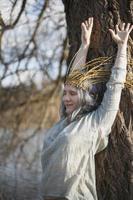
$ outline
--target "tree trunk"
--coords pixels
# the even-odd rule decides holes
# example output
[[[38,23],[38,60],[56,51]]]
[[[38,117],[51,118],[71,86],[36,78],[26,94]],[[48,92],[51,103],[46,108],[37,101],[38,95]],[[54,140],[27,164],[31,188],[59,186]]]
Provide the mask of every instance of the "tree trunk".
[[[129,200],[133,199],[131,188],[133,188],[133,180],[131,180],[132,160],[133,154],[132,150],[133,132],[133,89],[123,89],[120,105],[120,109],[117,116],[110,135],[109,138],[109,143],[106,149],[102,152],[96,156],[96,174],[97,184],[98,200]],[[79,47],[81,42],[80,38],[81,34],[81,30],[80,26],[82,21],[83,21],[89,17],[94,17],[94,27],[92,35],[92,39],[87,58],[88,60],[99,56],[109,56],[116,53],[117,49],[108,31],[109,28],[113,28],[116,23],[124,22],[128,22],[133,23],[133,1],[131,0],[92,0],[63,0],[66,15],[67,27],[70,49],[68,60],[68,64]],[[133,58],[133,31],[132,31],[128,46],[128,59]],[[132,65],[127,68],[133,73]]]

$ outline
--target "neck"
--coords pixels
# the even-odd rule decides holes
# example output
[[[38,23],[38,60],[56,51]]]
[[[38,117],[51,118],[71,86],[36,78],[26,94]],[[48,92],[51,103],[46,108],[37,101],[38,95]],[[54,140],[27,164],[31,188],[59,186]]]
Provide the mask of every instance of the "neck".
[[[70,123],[71,121],[71,115],[70,113],[67,117],[67,122]]]

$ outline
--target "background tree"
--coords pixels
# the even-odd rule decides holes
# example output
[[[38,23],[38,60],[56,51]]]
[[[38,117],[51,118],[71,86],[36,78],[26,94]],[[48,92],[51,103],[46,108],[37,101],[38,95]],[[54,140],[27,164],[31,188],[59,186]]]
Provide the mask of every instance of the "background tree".
[[[0,85],[0,200],[11,199],[16,199],[20,200],[29,199],[39,199],[38,195],[39,182],[41,175],[41,165],[40,160],[41,150],[46,129],[52,125],[58,118],[57,112],[60,99],[59,96],[58,84],[66,68],[65,61],[65,55],[67,52],[63,50],[66,48],[66,32],[64,8],[61,0],[0,0]]]
[[[132,162],[133,154],[132,150],[133,134],[133,91],[130,87],[130,89],[123,89],[122,96],[120,104],[120,108],[109,138],[109,144],[107,148],[102,152],[96,156],[96,163],[97,185],[98,196],[99,200],[107,199],[110,200],[128,200],[132,198],[132,190],[133,184],[131,171],[132,169]],[[108,56],[116,54],[116,46],[112,40],[110,35],[108,31],[109,28],[114,28],[116,23],[127,22],[133,23],[133,12],[132,8],[133,4],[133,1],[129,0],[128,1],[122,0],[102,0],[104,1],[96,0],[62,0],[64,4],[66,16],[67,26],[67,33],[69,40],[70,50],[68,60],[68,64],[78,49],[81,43],[80,39],[81,31],[81,22],[90,17],[94,16],[94,29],[92,35],[92,41],[89,50],[87,58],[89,60],[95,57],[102,56]],[[128,49],[128,59],[133,58],[133,31],[129,40]],[[130,64],[127,69],[133,74],[133,68]]]
[[[41,96],[39,91],[45,90],[46,94],[46,88],[49,83],[54,83],[53,86],[57,86],[58,82],[61,78],[64,69],[65,72],[65,67],[64,56],[65,58],[64,50],[66,47],[66,37],[63,7],[61,0],[56,1],[50,0],[25,0],[21,1],[17,0],[1,0],[0,13],[0,109],[1,113],[0,120],[0,126],[6,126],[9,121],[14,123],[15,130],[17,132],[22,121],[25,120],[22,115],[14,111],[21,107],[25,107],[24,111],[29,109],[32,103],[43,101],[43,93]],[[46,108],[40,110],[41,117],[37,116],[40,121],[36,122],[41,128],[44,124],[44,115],[46,115]],[[4,115],[4,113],[12,109],[12,118]],[[52,88],[51,95],[54,94],[55,87],[49,86]]]

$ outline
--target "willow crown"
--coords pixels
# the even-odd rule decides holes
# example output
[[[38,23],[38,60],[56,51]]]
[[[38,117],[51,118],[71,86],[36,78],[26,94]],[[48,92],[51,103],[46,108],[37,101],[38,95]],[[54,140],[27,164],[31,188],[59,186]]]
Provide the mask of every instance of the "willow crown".
[[[78,68],[73,67],[70,71],[66,77],[65,82],[65,84],[67,84],[71,85],[75,87],[81,88],[84,90],[90,89],[89,88],[90,86],[99,83],[106,83],[109,79],[111,72],[111,68],[113,61],[113,56],[111,57],[99,57],[88,62],[81,66],[78,66]],[[125,85],[125,87],[129,88],[133,88],[133,75],[131,72],[131,70],[128,70]],[[131,61],[128,61],[128,68],[129,68],[133,66],[133,60],[129,60]]]

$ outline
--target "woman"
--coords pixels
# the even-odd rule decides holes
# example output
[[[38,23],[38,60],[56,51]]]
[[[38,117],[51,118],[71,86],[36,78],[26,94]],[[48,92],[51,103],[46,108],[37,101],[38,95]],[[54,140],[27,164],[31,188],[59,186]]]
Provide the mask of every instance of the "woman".
[[[80,66],[85,64],[87,52],[90,44],[91,33],[93,26],[93,18],[90,18],[82,24],[82,37],[81,35],[82,42],[81,46],[72,65],[72,69],[66,80],[64,87],[63,102],[63,116],[59,122],[53,127],[49,131],[44,140],[44,144],[42,154],[42,166],[43,170],[42,187],[42,192],[43,190],[45,200],[57,200],[61,199],[74,200],[97,200],[95,169],[95,160],[94,158],[96,153],[103,150],[107,146],[108,140],[108,136],[110,132],[118,110],[122,88],[123,88],[126,75],[127,56],[126,54],[128,37],[133,28],[129,23],[125,26],[124,22],[120,28],[117,24],[116,26],[116,32],[111,29],[109,29],[113,39],[118,44],[118,51],[114,66],[112,67],[110,79],[106,85],[107,88],[102,101],[101,105],[97,106],[94,89],[94,87],[90,88],[89,79],[87,73],[82,72],[77,81],[77,69],[80,74]]]

